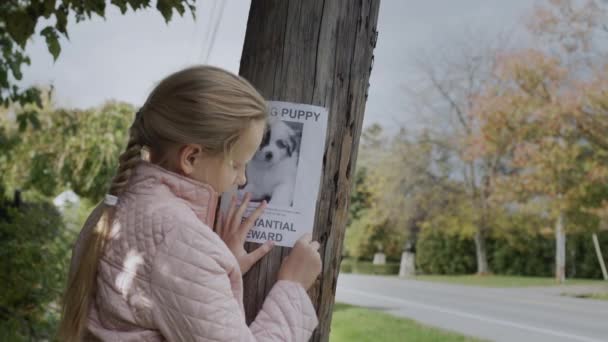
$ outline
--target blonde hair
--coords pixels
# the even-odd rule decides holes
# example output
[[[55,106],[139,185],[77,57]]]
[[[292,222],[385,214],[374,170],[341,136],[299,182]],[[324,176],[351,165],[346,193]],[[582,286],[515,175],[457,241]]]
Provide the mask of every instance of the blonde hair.
[[[229,153],[236,142],[253,121],[267,119],[266,102],[253,86],[243,78],[218,68],[207,66],[195,66],[177,72],[167,77],[157,85],[137,114],[129,132],[129,138],[125,151],[120,155],[118,168],[107,193],[120,197],[127,187],[133,168],[141,161],[142,146],[149,147],[153,155],[160,156],[159,164],[163,162],[172,147],[193,143],[200,144],[207,153],[219,155]],[[90,215],[82,230],[90,231],[80,251],[80,261],[70,272],[62,308],[62,317],[58,332],[61,341],[81,341],[85,332],[89,308],[95,292],[98,261],[103,252],[115,213],[115,207],[101,203]]]

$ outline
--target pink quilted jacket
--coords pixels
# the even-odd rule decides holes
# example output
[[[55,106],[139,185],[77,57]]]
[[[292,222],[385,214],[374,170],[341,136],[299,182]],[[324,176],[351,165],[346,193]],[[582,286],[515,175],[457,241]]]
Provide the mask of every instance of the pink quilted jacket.
[[[136,168],[127,191],[120,198],[111,237],[99,263],[95,299],[89,313],[88,338],[109,341],[307,341],[318,323],[314,308],[304,288],[297,283],[282,281],[276,283],[266,298],[262,309],[253,323],[248,327],[244,316],[242,275],[236,259],[222,240],[212,230],[217,195],[210,187],[143,161]],[[79,262],[83,238],[90,232],[82,231],[75,247],[72,268]]]

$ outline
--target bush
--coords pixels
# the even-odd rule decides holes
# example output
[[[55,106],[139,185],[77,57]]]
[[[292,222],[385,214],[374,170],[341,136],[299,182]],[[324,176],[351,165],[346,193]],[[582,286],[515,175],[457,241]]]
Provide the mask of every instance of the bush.
[[[592,239],[591,233],[580,233],[568,235],[566,243],[567,247],[566,263],[567,267],[566,273],[568,277],[586,278],[603,279],[600,266]],[[605,264],[608,265],[608,231],[597,232],[598,240],[603,256]]]
[[[489,267],[494,274],[530,276],[543,276],[550,277],[554,275],[555,259],[555,240],[553,235],[543,235],[537,232],[528,232],[524,230],[503,231],[487,239],[487,250]],[[416,263],[418,272],[428,274],[469,274],[476,272],[476,262],[475,247],[473,239],[459,236],[438,230],[426,229],[420,233],[416,246]],[[590,278],[601,279],[602,275],[590,233],[576,232],[567,235],[566,273],[568,278]],[[598,233],[598,237],[606,263],[608,263],[608,231]]]
[[[449,275],[474,273],[476,269],[475,247],[472,239],[450,234],[432,229],[423,229],[419,235],[416,245],[416,265],[418,273],[433,274],[444,274]]]
[[[64,285],[70,253],[69,238],[59,213],[52,204],[42,203],[22,205],[21,209],[11,208],[5,200],[0,206],[0,271],[4,291],[0,291],[0,336],[9,341],[52,340],[59,317],[59,301]]]
[[[511,234],[509,239],[501,238],[495,238],[489,242],[491,253],[490,264],[493,271],[498,274],[533,276],[553,276],[555,265],[555,240],[553,235],[545,236],[538,234],[527,234],[519,231],[519,235]],[[602,279],[601,271],[590,233],[584,232],[576,232],[567,235],[566,250],[566,277],[571,278],[589,278]],[[601,246],[608,246],[608,232],[600,232],[598,238]],[[608,261],[607,255],[604,249],[604,259]]]
[[[388,260],[399,261],[401,256],[404,240],[404,234],[393,227],[385,216],[379,213],[375,210],[364,210],[358,219],[349,226],[346,232],[345,245],[346,249],[345,254],[358,260],[371,260],[374,254],[380,250],[386,254]]]
[[[516,233],[510,234],[510,238],[492,238],[488,240],[489,264],[490,268],[494,273],[508,275],[539,276],[550,276],[554,275],[555,243],[554,239],[537,234],[529,234],[519,231]]]

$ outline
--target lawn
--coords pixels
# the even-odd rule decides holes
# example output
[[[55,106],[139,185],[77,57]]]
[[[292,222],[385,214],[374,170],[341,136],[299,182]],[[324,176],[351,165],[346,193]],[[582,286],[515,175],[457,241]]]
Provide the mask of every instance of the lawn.
[[[439,282],[444,283],[488,287],[520,287],[543,286],[553,286],[558,285],[554,278],[544,277],[507,276],[497,275],[486,275],[484,276],[470,275],[444,276],[442,275],[419,275],[412,279],[424,281]],[[600,285],[608,283],[600,280],[584,279],[567,279],[564,285]]]
[[[593,299],[600,300],[608,300],[608,292],[604,293],[600,293],[582,294],[575,294],[565,293],[561,295],[572,297],[579,298]]]
[[[413,341],[420,342],[462,342],[467,341],[474,342],[478,342],[483,340],[476,339],[430,327],[423,325],[411,320],[402,318],[398,318],[382,312],[338,303],[334,307],[330,338],[330,342],[349,342],[353,341],[362,342],[370,341],[371,342]]]
[[[595,299],[604,300],[608,300],[608,293],[603,293],[599,294],[592,294],[586,298]]]

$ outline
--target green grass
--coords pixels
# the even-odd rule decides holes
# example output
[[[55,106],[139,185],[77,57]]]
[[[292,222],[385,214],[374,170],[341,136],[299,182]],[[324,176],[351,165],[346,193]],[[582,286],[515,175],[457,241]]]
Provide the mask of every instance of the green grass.
[[[593,294],[586,298],[595,299],[604,300],[608,300],[608,293],[603,293],[599,294]]]
[[[488,287],[520,287],[543,286],[553,286],[558,285],[554,278],[542,277],[509,276],[495,275],[487,275],[483,276],[471,275],[446,276],[442,275],[421,275],[414,278],[412,278],[417,280],[455,284]],[[601,285],[607,283],[600,280],[586,279],[567,279],[564,285]]]
[[[561,295],[572,297],[579,298],[593,299],[600,300],[607,300],[608,302],[608,292],[604,293],[600,293],[582,294],[575,294],[565,293]]]
[[[369,261],[359,261],[351,259],[343,259],[340,268],[340,272],[343,273],[366,274],[371,275],[397,275],[399,271],[400,262],[388,262],[384,265],[373,265],[373,263]]]
[[[480,340],[422,325],[411,320],[399,318],[378,311],[337,303],[334,308],[330,337],[329,342],[349,342],[353,341],[364,342],[368,341],[373,342],[411,341],[420,342],[454,342],[467,341],[476,342]]]

